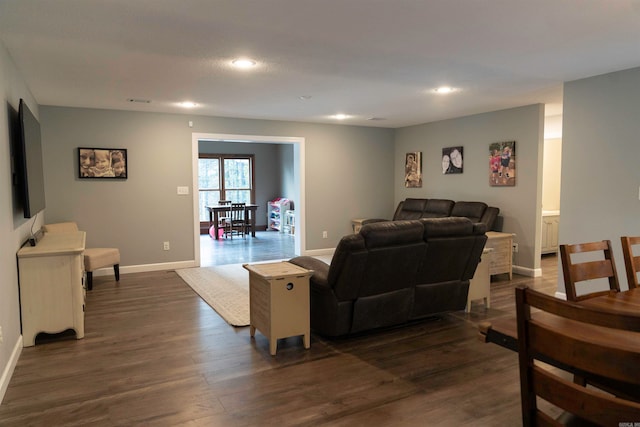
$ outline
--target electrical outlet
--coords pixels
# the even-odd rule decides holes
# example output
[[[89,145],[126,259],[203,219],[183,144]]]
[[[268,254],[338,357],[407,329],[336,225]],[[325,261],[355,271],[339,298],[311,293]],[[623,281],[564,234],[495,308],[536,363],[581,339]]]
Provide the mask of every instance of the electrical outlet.
[[[163,249],[166,251],[170,250],[170,243],[167,241],[166,240],[163,244]]]
[[[512,246],[512,252],[517,253],[518,253],[518,248],[519,250],[518,243],[513,243]]]
[[[327,231],[323,231],[322,234],[322,238],[324,239],[328,238],[328,233]]]
[[[3,340],[2,329],[1,325],[0,327],[0,344],[2,344]]]

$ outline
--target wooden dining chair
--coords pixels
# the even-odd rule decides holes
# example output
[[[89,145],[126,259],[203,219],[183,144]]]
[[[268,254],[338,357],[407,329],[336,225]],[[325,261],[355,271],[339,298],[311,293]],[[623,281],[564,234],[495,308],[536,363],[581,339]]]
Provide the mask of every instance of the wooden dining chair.
[[[603,333],[601,328],[590,323],[579,322],[568,332],[535,320],[531,308],[576,320],[569,312],[576,309],[566,302],[559,300],[550,304],[544,299],[540,300],[539,293],[525,287],[518,287],[516,291],[516,302],[522,418],[523,426],[584,425],[607,425],[618,426],[626,420],[640,420],[640,403],[619,395],[613,396],[595,388],[581,386],[571,381],[566,374],[571,370],[577,369],[590,375],[624,383],[635,389],[640,388],[640,370],[636,369],[639,355],[620,346],[609,346],[592,342],[590,336]],[[548,407],[539,405],[539,398],[564,411],[558,419],[550,416]],[[543,364],[550,360],[555,361],[553,369]]]
[[[640,245],[640,236],[631,237],[629,236],[623,236],[621,239],[622,248],[628,284],[629,289],[640,287],[637,274],[640,270],[640,255],[635,256],[633,250],[633,245]]]
[[[611,243],[608,239],[603,241],[575,244],[564,244],[560,245],[560,252],[567,300],[572,301],[579,301],[594,297],[608,294],[611,291],[619,292],[620,288],[615,265]],[[608,279],[609,290],[600,290],[585,292],[578,294],[577,289],[579,282],[584,287],[590,281],[592,286],[602,279]],[[596,256],[600,259],[592,260],[586,260],[582,262],[574,262],[571,257],[578,254],[588,256]]]
[[[246,212],[245,203],[231,203],[230,212],[230,217],[225,226],[225,237],[229,236],[232,240],[234,234],[238,235],[242,235],[244,239],[246,232],[245,234],[246,218]]]

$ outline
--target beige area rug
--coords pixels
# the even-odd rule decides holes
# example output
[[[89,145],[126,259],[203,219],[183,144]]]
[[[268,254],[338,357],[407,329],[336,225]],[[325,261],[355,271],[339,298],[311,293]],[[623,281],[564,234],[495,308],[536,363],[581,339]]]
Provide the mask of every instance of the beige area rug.
[[[181,269],[176,270],[177,274],[208,304],[229,324],[236,327],[248,326],[250,322],[249,299],[249,272],[239,264],[231,264],[218,266]],[[318,256],[317,258],[329,263],[332,256]],[[267,262],[278,262],[275,260]]]
[[[250,325],[249,300],[249,273],[239,263],[219,266],[182,269],[176,270],[177,274],[230,325],[238,327]]]

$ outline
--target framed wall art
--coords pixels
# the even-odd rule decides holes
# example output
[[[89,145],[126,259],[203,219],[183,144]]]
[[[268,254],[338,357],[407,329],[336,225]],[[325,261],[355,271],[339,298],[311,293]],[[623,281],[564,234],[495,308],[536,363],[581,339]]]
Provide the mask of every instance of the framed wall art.
[[[78,147],[78,164],[79,178],[84,179],[127,179],[128,172],[127,165],[127,149],[125,149]]]
[[[515,186],[516,182],[516,141],[509,141],[507,142],[499,142],[491,143],[489,147],[489,180],[490,186]]]
[[[405,188],[422,188],[422,163],[421,152],[408,152],[405,157]]]
[[[463,173],[463,149],[462,145],[457,147],[450,147],[442,149],[442,174],[458,174]]]

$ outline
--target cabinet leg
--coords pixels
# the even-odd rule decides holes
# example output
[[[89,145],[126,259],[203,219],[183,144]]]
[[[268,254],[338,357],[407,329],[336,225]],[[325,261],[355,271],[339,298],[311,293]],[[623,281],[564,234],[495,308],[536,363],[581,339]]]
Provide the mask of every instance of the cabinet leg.
[[[277,355],[276,354],[277,348],[277,338],[271,338],[269,341],[270,350],[270,354],[273,356]]]
[[[252,325],[250,325],[250,336],[252,337],[256,336],[255,335],[256,328]]]
[[[304,333],[303,340],[305,350],[310,348],[310,335],[311,334],[307,333],[305,335]]]

